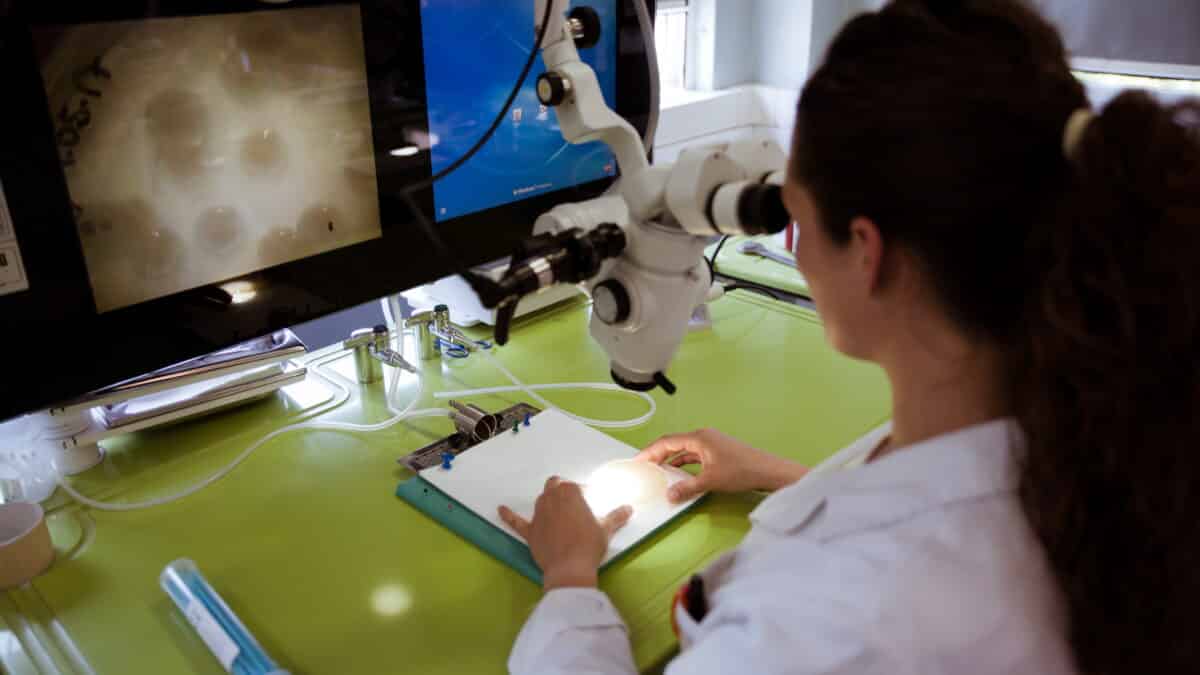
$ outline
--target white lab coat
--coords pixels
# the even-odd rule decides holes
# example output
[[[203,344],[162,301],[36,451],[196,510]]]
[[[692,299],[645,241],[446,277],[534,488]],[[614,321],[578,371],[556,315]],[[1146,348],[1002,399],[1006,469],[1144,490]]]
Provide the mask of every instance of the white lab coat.
[[[715,673],[875,674],[904,675],[1029,673],[1057,675],[1075,672],[1066,641],[1063,601],[1018,501],[1015,456],[1023,447],[1023,435],[1014,420],[997,420],[927,440],[856,468],[818,472],[764,500],[750,515],[753,527],[741,545],[702,572],[710,611],[698,625],[681,607],[676,613],[681,635],[681,654],[667,667],[666,674]],[[508,661],[512,673],[636,673],[625,625],[606,596],[596,589],[561,589],[547,593],[524,627]],[[885,425],[838,454],[845,460],[870,452],[890,430]]]

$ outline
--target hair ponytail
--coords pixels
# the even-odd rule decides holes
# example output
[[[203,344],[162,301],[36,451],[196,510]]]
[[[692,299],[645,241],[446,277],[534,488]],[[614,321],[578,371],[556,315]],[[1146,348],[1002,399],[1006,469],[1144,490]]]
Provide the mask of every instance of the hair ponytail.
[[[1200,206],[1200,101],[1162,107],[1145,93],[1128,92],[1113,100],[1089,125],[1071,156],[1067,189],[1050,223],[1031,231],[1029,271],[1034,279],[1023,321],[1028,330],[1015,400],[1030,446],[1023,465],[1021,497],[1027,516],[1042,542],[1069,604],[1070,640],[1082,673],[1100,675],[1194,671],[1200,654],[1193,616],[1200,601]]]

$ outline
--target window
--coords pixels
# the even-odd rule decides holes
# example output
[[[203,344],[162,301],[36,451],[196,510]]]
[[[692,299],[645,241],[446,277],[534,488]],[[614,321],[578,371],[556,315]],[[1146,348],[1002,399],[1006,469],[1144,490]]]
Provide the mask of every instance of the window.
[[[1076,67],[1074,74],[1085,87],[1089,98],[1094,108],[1099,109],[1105,106],[1114,98],[1125,90],[1135,89],[1148,91],[1164,104],[1172,104],[1186,98],[1200,98],[1200,77],[1193,79],[1176,79],[1126,75],[1109,72],[1090,72],[1079,68],[1081,60],[1076,59],[1074,63]]]
[[[688,0],[658,0],[657,5],[655,25],[655,38],[662,89],[681,89],[685,87],[688,22]]]

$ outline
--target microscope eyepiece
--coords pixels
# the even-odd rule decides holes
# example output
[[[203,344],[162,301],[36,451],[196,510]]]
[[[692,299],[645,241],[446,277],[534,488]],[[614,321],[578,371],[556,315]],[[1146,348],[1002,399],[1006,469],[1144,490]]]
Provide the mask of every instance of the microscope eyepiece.
[[[782,190],[780,186],[769,184],[751,185],[742,192],[738,204],[738,216],[748,234],[775,234],[786,229],[791,222],[791,218],[782,200]]]
[[[784,231],[792,220],[782,200],[782,188],[778,185],[749,181],[741,181],[720,186],[710,200],[708,216],[715,230],[723,234],[736,235],[753,235],[773,234]]]

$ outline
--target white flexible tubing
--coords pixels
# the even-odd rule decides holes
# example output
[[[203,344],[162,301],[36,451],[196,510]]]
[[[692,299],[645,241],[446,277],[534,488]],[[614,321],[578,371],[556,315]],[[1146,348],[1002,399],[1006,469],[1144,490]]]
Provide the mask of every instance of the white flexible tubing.
[[[405,420],[448,415],[448,409],[413,410],[423,392],[423,378],[419,378],[417,394],[404,410],[385,422],[369,425],[358,425],[347,423],[323,422],[305,422],[284,427],[268,434],[249,446],[229,464],[209,477],[178,493],[138,503],[117,504],[98,501],[81,494],[67,483],[63,475],[58,476],[58,486],[77,502],[98,510],[118,512],[125,512],[148,509],[172,503],[193,495],[228,475],[258,449],[272,440],[287,433],[303,430],[329,430],[351,432],[372,432],[384,430]],[[335,403],[309,415],[316,415],[338,407],[350,397],[350,390],[337,380],[343,378],[335,372],[325,373],[322,365],[341,357],[340,353],[312,364],[311,371],[340,391]],[[398,376],[398,370],[393,376],[393,389]],[[391,393],[388,393],[389,407],[391,409]]]
[[[398,410],[395,401],[395,396],[398,392],[398,386],[401,370],[397,368],[393,370],[388,390],[385,395],[388,409],[398,417],[402,418],[409,414],[425,393],[425,381],[423,376],[419,372],[413,373],[417,375],[417,390],[406,407],[402,409]]]
[[[391,334],[395,335],[396,325],[391,309],[391,307],[388,297],[380,298],[381,309],[385,320],[385,324],[388,328]]]
[[[402,343],[402,328],[403,318],[400,310],[399,299],[397,295],[394,294],[380,299],[380,302],[386,325],[393,336],[400,336]],[[401,347],[398,351],[403,351]]]
[[[401,369],[394,368],[388,385],[385,391],[385,400],[389,410],[396,416],[383,422],[369,425],[357,425],[349,423],[320,423],[331,426],[321,428],[360,432],[369,432],[387,429],[413,414],[413,410],[425,392],[424,377],[418,372],[414,373],[418,379],[417,391],[407,406],[401,410],[397,410],[394,398],[397,392]],[[350,388],[360,386],[334,370],[325,368],[327,364],[345,355],[339,353],[323,359],[314,365],[314,372],[341,392],[343,401],[350,396]],[[396,350],[402,355],[403,335],[400,336],[401,349]],[[441,411],[448,414],[449,410],[445,408]]]
[[[636,427],[649,421],[657,411],[656,401],[646,393],[630,391],[608,383],[568,383],[537,385],[527,385],[523,383],[495,357],[488,350],[480,350],[478,353],[483,355],[514,384],[510,387],[498,387],[452,392],[438,392],[433,395],[435,399],[463,398],[491,394],[515,392],[523,392],[547,408],[552,408],[573,419],[589,426],[600,428],[622,429]],[[621,421],[599,420],[577,415],[554,405],[535,392],[566,389],[610,391],[639,397],[648,404],[649,410],[641,416],[634,419]]]

